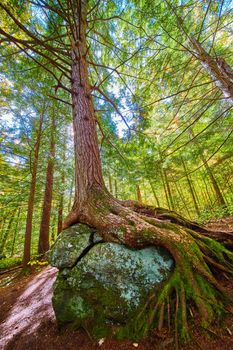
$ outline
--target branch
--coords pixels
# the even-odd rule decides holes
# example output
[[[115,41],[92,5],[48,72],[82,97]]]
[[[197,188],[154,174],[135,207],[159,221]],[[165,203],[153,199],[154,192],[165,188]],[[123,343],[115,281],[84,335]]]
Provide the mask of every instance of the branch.
[[[30,31],[10,12],[8,8],[1,3],[0,2],[0,7],[6,12],[18,27],[27,35],[35,41],[32,42],[40,45],[49,51],[57,57],[62,61],[67,64],[67,62],[56,54],[55,52],[57,51],[57,52],[61,53],[60,50],[58,50],[52,46],[49,45],[45,43],[46,42],[41,40]]]
[[[214,155],[218,153],[218,152],[223,146],[227,141],[233,133],[233,123],[231,126],[232,129],[220,146],[216,149],[212,155],[199,166],[184,176],[183,176],[176,180],[177,181],[178,181],[190,174],[194,173],[195,172],[205,165],[206,164],[208,163],[210,159],[212,159]],[[213,164],[216,165],[218,164]]]
[[[59,98],[56,96],[48,94],[48,96],[52,98],[61,102],[70,106],[72,106],[72,103],[69,102]]]
[[[120,116],[129,130],[131,130],[131,129],[127,122],[125,118],[120,111],[114,101],[113,101],[98,87],[94,86],[92,89],[92,90],[96,90],[97,91],[103,96],[105,100],[109,102]]]
[[[178,147],[173,151],[169,153],[166,157],[167,157],[174,153],[178,150],[182,148],[191,142],[195,139],[207,129],[217,121],[218,119],[232,108],[232,106],[231,106],[225,110],[217,117],[203,129],[198,133],[191,139],[185,143]]]

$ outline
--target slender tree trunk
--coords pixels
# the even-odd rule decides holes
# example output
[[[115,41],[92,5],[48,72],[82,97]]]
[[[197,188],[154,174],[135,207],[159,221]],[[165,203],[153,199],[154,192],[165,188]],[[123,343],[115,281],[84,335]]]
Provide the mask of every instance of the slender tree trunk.
[[[205,190],[209,200],[209,202],[212,208],[213,206],[213,202],[211,196],[211,194],[209,192],[209,188],[211,188],[211,186],[209,186],[208,180],[207,182],[204,176],[203,177],[203,181],[205,186]]]
[[[137,199],[139,203],[142,203],[142,197],[140,189],[140,186],[138,185],[136,185],[136,191]]]
[[[116,178],[114,182],[115,192],[115,197],[118,198],[118,187],[117,180]]]
[[[49,155],[46,174],[46,182],[44,196],[41,222],[40,226],[40,230],[38,246],[38,254],[44,254],[49,248],[49,236],[50,220],[52,203],[53,187],[54,162],[55,154],[55,126],[56,128],[54,111],[52,117],[51,132],[51,136],[49,150]]]
[[[227,209],[227,206],[225,201],[218,184],[212,172],[211,168],[210,168],[206,159],[202,152],[200,152],[200,157],[203,163],[210,180],[212,185],[213,186],[216,197],[217,200],[219,205]],[[195,138],[195,134],[191,128],[191,134],[194,140],[197,147],[198,148],[199,148],[196,142]]]
[[[57,218],[55,214],[52,219],[52,223],[51,227],[52,225],[51,234],[51,243],[54,243],[56,238],[55,235],[55,231],[57,227],[56,222],[57,224]]]
[[[74,177],[72,177],[72,180],[70,186],[69,199],[68,206],[67,210],[68,208],[68,212],[70,212],[72,204],[73,192],[74,181]]]
[[[184,205],[184,207],[187,213],[189,218],[191,218],[191,217],[188,205],[186,202],[186,200],[181,189],[178,184],[175,180],[173,176],[172,178],[174,182],[175,186],[175,187],[178,193],[178,194]]]
[[[153,194],[156,202],[157,206],[160,207],[160,205],[158,197],[156,193],[153,185],[151,181],[149,179],[149,183]]]
[[[168,199],[170,204],[170,207],[173,211],[175,207],[174,204],[173,199],[170,186],[167,175],[167,172],[165,168],[163,172],[164,174],[164,179],[167,190]]]
[[[191,43],[195,52],[195,55],[201,63],[204,68],[208,73],[222,93],[227,99],[232,106],[233,104],[233,71],[230,66],[226,63],[224,59],[220,58],[215,58],[206,52],[199,42],[195,38],[191,38]]]
[[[196,212],[199,217],[200,213],[200,212],[196,198],[193,188],[193,187],[190,177],[189,177],[185,162],[183,159],[184,158],[180,158],[182,159],[182,163],[185,175],[189,188],[190,193],[192,198],[195,209]]]
[[[110,172],[108,175],[109,189],[110,193],[112,194],[113,193],[112,178]]]
[[[57,233],[57,236],[62,230],[63,220],[63,216],[64,198],[64,193],[65,175],[64,170],[62,170],[61,179],[61,185],[62,187],[59,200],[58,215]]]
[[[8,239],[12,224],[15,216],[15,212],[13,212],[12,216],[10,218],[6,229],[4,233],[1,241],[0,250],[0,255],[2,255],[6,244],[7,239]]]
[[[64,168],[66,160],[66,138],[67,136],[65,132],[63,143],[64,143],[62,158],[63,164],[63,165],[61,173],[61,188],[59,196],[58,216],[57,227],[57,235],[62,231],[63,219],[64,200],[64,194],[65,188],[64,190],[65,182],[65,170]],[[72,196],[72,187],[71,189],[71,198]],[[72,186],[73,188],[73,183]],[[71,199],[70,200],[71,202]]]
[[[32,231],[32,224],[33,216],[34,202],[36,185],[37,173],[38,162],[39,156],[39,152],[42,134],[42,128],[44,116],[44,111],[43,111],[40,116],[39,127],[37,134],[37,138],[36,143],[34,149],[34,156],[32,168],[32,175],[31,180],[30,191],[28,201],[27,217],[26,222],[26,226],[25,237],[24,248],[23,265],[25,268],[30,260],[31,239]]]
[[[2,216],[0,224],[0,231],[1,233],[0,240],[1,242],[2,238],[4,232],[4,229],[7,217],[7,215],[5,215],[5,212],[2,212]]]
[[[171,207],[168,195],[167,190],[166,184],[164,178],[164,173],[162,168],[161,166],[160,171],[161,177],[164,191],[167,204],[167,206],[170,210],[171,208]]]
[[[19,207],[16,221],[16,225],[15,226],[13,238],[11,250],[11,258],[14,254],[14,251],[16,239],[18,231],[18,227],[20,218],[21,208]]]
[[[226,202],[225,201],[218,184],[213,174],[211,169],[208,164],[208,163],[203,155],[201,155],[201,158],[203,162],[208,175],[214,189],[216,197],[217,200],[219,205],[223,207],[227,208]]]

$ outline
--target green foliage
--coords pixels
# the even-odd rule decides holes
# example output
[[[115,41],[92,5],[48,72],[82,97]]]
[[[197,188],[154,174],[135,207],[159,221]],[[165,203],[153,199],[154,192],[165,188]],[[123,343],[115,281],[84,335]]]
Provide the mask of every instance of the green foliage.
[[[33,265],[40,266],[44,266],[48,265],[48,261],[46,261],[36,260],[38,259],[29,261],[28,265],[31,266],[35,266]]]
[[[22,263],[22,259],[18,257],[13,257],[11,258],[4,258],[0,260],[0,270],[7,269],[21,264]]]

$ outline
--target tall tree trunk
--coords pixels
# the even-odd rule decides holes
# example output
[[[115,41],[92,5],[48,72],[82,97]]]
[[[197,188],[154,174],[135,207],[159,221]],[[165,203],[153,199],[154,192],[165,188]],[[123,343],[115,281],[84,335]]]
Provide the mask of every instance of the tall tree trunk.
[[[187,205],[186,200],[181,188],[173,176],[172,177],[173,181],[175,185],[175,187],[181,200],[182,200],[184,207],[187,213],[189,218],[191,218],[191,217],[188,204]]]
[[[118,185],[117,180],[116,178],[114,182],[115,192],[115,197],[118,198]]]
[[[167,206],[170,210],[171,208],[171,207],[167,191],[167,189],[164,177],[164,172],[161,166],[160,171],[160,173],[163,186],[165,196],[167,204]]]
[[[11,250],[11,258],[14,254],[14,251],[16,239],[18,231],[18,227],[20,218],[21,209],[19,206],[18,211],[16,222],[16,225],[15,225],[13,238]]]
[[[55,152],[55,116],[53,111],[51,129],[51,135],[49,151],[49,155],[46,174],[46,182],[44,196],[42,212],[42,216],[41,220],[38,247],[38,254],[43,255],[49,248],[49,236],[50,220],[52,203],[53,185],[54,164]]]
[[[109,171],[108,175],[109,189],[110,193],[114,193],[113,192],[112,177]]]
[[[30,260],[31,238],[32,232],[32,228],[33,212],[34,206],[35,192],[36,186],[37,172],[40,146],[42,134],[42,128],[44,116],[44,112],[43,110],[40,116],[39,126],[37,134],[37,138],[34,149],[34,155],[32,167],[32,172],[30,190],[28,201],[27,217],[26,222],[25,238],[24,247],[23,265],[25,268]]]
[[[157,205],[159,208],[160,206],[159,200],[153,185],[151,181],[149,179],[149,183],[153,194]]]
[[[62,186],[61,192],[59,198],[58,216],[57,231],[57,236],[62,230],[63,220],[63,216],[64,198],[64,191],[65,177],[65,173],[63,168],[61,176],[61,188]]]
[[[207,180],[206,182],[205,176],[203,176],[203,180],[205,187],[205,189],[207,196],[208,197],[211,208],[213,208],[213,200],[212,202],[211,194],[209,192],[209,188],[211,188],[211,186],[209,186],[209,182]]]
[[[200,152],[200,157],[203,163],[210,180],[211,183],[214,189],[214,190],[218,204],[224,208],[228,209],[225,201],[218,184],[215,178],[211,169],[208,164],[207,160],[206,160],[204,155],[203,152]],[[191,129],[190,128],[191,135],[197,147],[198,150],[199,148],[199,147],[195,138],[195,134],[193,130]]]
[[[70,185],[69,197],[68,206],[68,212],[70,212],[72,206],[73,192],[74,182],[74,178],[72,175],[72,179]]]
[[[1,241],[0,250],[0,255],[3,255],[3,253],[6,243],[7,239],[8,239],[12,224],[15,216],[15,212],[13,212],[10,218],[6,229],[4,233]]]
[[[233,71],[230,66],[226,63],[224,59],[220,58],[215,58],[206,52],[199,42],[195,38],[191,38],[191,43],[195,52],[195,55],[200,62],[204,68],[208,73],[222,93],[227,99],[232,106],[233,104]]]
[[[204,166],[206,170],[212,185],[214,189],[217,201],[220,206],[227,208],[227,206],[224,198],[222,194],[218,184],[213,174],[211,169],[208,164],[208,163],[203,155],[204,154],[201,154],[201,158],[203,162]]]
[[[139,185],[136,185],[136,191],[137,199],[139,203],[142,203],[142,197],[140,187]]]
[[[73,120],[74,137],[75,159],[75,197],[73,210],[81,215],[86,213],[82,213],[86,203],[90,200],[96,191],[100,192],[107,191],[103,180],[98,142],[96,127],[96,119],[94,109],[93,100],[91,94],[91,88],[88,77],[88,67],[86,57],[87,50],[86,35],[87,22],[86,17],[86,4],[80,1],[74,9],[76,22],[76,29],[74,32],[75,38],[72,42],[71,55],[72,63],[71,72],[72,90]]]
[[[182,163],[185,175],[189,188],[190,193],[192,198],[195,209],[196,212],[199,217],[200,213],[200,212],[196,198],[195,193],[193,189],[193,186],[187,170],[185,162],[181,156],[182,162]]]
[[[173,211],[175,208],[172,195],[170,186],[167,175],[167,171],[165,168],[163,171],[164,175],[164,179],[167,190],[168,200],[169,198],[170,207]]]

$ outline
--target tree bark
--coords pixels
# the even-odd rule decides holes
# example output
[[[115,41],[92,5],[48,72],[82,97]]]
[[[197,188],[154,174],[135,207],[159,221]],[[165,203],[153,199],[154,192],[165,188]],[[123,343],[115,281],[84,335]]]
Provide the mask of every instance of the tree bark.
[[[25,239],[24,246],[23,267],[26,267],[28,263],[30,260],[31,238],[32,232],[32,227],[33,213],[34,205],[35,193],[36,185],[37,173],[39,154],[41,140],[42,134],[42,128],[44,117],[44,113],[45,111],[43,110],[40,116],[39,126],[37,134],[37,138],[34,149],[34,156],[32,168],[32,175],[31,180],[30,191],[28,201],[27,217],[26,222]]]
[[[86,1],[79,1],[74,8],[74,17],[76,21],[75,25],[74,38],[71,45],[71,54],[72,64],[71,69],[72,85],[71,89],[73,118],[74,141],[75,159],[75,197],[73,207],[64,224],[65,227],[70,225],[78,221],[85,221],[88,215],[86,212],[88,206],[87,203],[91,203],[93,199],[97,194],[101,198],[100,194],[110,196],[110,194],[105,186],[102,174],[102,170],[98,142],[96,126],[96,120],[93,101],[91,94],[92,89],[89,82],[88,73],[88,66],[86,58],[87,50],[86,36],[87,22],[87,18]]]
[[[16,239],[18,231],[19,220],[20,220],[21,209],[19,206],[18,211],[16,223],[14,230],[13,241],[12,240],[11,254],[11,258],[14,254],[14,251]]]
[[[220,58],[215,58],[206,52],[199,42],[195,38],[191,38],[191,43],[195,52],[195,55],[209,75],[212,78],[216,85],[218,87],[229,103],[229,104],[233,106],[233,71],[230,66],[226,63],[224,59]]]
[[[40,228],[39,240],[38,245],[38,254],[42,255],[49,250],[49,236],[50,220],[52,203],[53,187],[54,162],[55,154],[55,126],[56,128],[55,120],[55,116],[53,113],[52,118],[51,131],[51,135],[49,151],[49,155],[46,174],[46,182],[44,196],[42,214]]]
[[[0,255],[3,255],[3,253],[7,240],[8,239],[12,224],[15,216],[15,212],[13,212],[11,217],[10,218],[6,229],[1,240],[0,251]]]
[[[64,193],[65,175],[64,170],[62,170],[61,179],[61,187],[62,187],[59,199],[58,215],[57,232],[57,236],[62,230],[63,220],[63,216],[64,198]]]
[[[156,193],[153,185],[151,181],[149,179],[149,183],[153,194],[157,205],[159,208],[160,204],[158,197]]]
[[[137,202],[138,201],[140,203],[142,203],[142,197],[140,189],[140,186],[138,185],[136,185]]]
[[[117,180],[116,178],[114,182],[115,192],[115,198],[118,198],[118,185]]]
[[[200,212],[196,198],[195,192],[194,192],[192,183],[187,170],[185,162],[182,157],[181,157],[186,179],[189,187],[190,192],[193,202],[196,212],[196,213],[199,217],[200,213]]]
[[[218,184],[212,172],[212,171],[209,166],[208,163],[203,155],[201,155],[201,160],[202,158],[203,163],[208,175],[214,189],[217,201],[220,206],[227,208],[227,206],[224,198],[222,194]]]
[[[111,174],[110,173],[109,171],[108,175],[109,189],[110,193],[113,193],[112,178]]]

